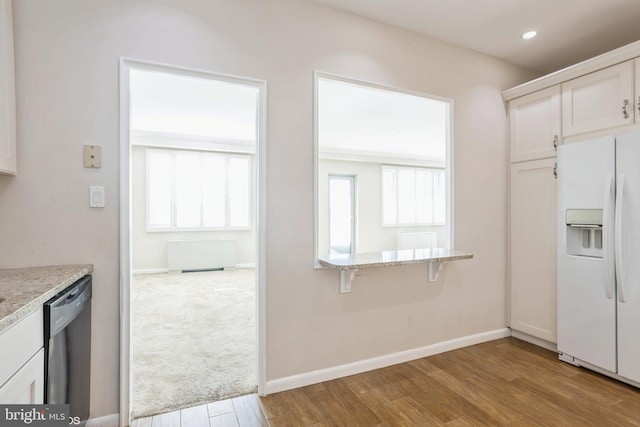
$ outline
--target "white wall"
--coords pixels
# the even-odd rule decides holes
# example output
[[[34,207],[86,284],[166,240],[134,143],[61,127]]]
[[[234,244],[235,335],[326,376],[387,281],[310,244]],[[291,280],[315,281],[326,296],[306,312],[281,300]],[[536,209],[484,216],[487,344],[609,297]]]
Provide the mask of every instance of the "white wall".
[[[170,232],[147,232],[146,227],[146,149],[142,146],[132,146],[132,153],[132,268],[134,272],[143,272],[151,270],[164,270],[168,268],[168,257],[167,242],[174,240],[236,240],[236,250],[237,264],[255,264],[255,230],[229,231],[192,231]]]
[[[118,411],[119,204],[118,137],[118,60],[122,56],[268,80],[267,262],[267,376],[270,380],[407,349],[506,326],[506,115],[500,92],[538,75],[489,57],[328,8],[306,0],[21,0],[14,2],[17,95],[18,177],[0,177],[0,267],[71,263],[93,263],[95,267],[92,357],[92,416],[98,416]],[[475,259],[451,264],[439,283],[426,284],[424,265],[369,270],[355,278],[352,294],[339,295],[336,271],[315,271],[313,266],[312,93],[313,69],[454,99],[455,247],[475,253]],[[103,169],[91,170],[82,168],[82,144],[101,144]],[[88,186],[106,186],[106,208],[88,209]]]
[[[429,231],[437,233],[437,242],[439,247],[444,247],[446,242],[445,226],[426,226],[396,227],[382,226],[381,163],[320,159],[318,163],[318,255],[323,256],[329,253],[328,222],[328,174],[356,175],[356,211],[357,215],[356,226],[356,248],[359,253],[375,252],[397,249],[397,239],[398,233]]]

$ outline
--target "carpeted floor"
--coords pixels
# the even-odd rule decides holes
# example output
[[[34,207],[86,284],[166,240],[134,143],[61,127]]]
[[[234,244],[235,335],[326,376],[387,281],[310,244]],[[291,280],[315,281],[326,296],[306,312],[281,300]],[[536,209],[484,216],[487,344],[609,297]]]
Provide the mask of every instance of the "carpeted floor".
[[[237,270],[175,274],[134,275],[132,286],[132,416],[138,418],[255,392],[257,388],[256,362],[255,273],[254,269],[237,269]]]

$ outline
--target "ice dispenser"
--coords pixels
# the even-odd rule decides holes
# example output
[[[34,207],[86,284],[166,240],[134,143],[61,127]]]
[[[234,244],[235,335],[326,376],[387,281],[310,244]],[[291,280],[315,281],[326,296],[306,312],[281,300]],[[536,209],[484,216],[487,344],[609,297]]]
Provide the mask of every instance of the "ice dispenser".
[[[567,252],[571,255],[584,256],[602,258],[603,248],[603,209],[566,209],[567,239]]]

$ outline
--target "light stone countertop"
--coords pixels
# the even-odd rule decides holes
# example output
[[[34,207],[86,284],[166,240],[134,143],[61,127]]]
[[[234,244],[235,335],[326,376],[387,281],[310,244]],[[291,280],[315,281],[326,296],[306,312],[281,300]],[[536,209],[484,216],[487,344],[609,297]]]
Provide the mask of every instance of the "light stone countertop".
[[[0,269],[0,333],[6,328],[34,310],[55,295],[84,276],[93,272],[93,265],[63,265],[61,266],[50,266],[8,269]]]
[[[331,255],[318,258],[321,265],[329,268],[341,270],[371,268],[421,263],[438,262],[442,262],[473,258],[473,254],[466,252],[451,249],[435,248],[429,249],[416,249],[394,250],[370,253],[352,254],[343,254]]]

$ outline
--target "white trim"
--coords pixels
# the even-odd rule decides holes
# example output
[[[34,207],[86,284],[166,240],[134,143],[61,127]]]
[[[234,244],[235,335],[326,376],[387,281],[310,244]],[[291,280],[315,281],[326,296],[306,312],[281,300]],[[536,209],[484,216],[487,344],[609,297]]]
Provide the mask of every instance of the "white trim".
[[[319,257],[319,193],[318,189],[319,181],[318,176],[320,155],[319,157],[318,134],[318,83],[319,77],[323,74],[314,69],[312,82],[313,88],[312,110],[313,118],[313,122],[312,126],[313,130],[313,145],[312,149],[313,161],[313,209],[314,235],[313,246],[314,256],[313,261],[314,265],[314,269],[319,269],[323,268],[318,261]]]
[[[535,345],[557,353],[558,352],[557,348],[557,344],[535,337],[512,329],[512,337]]]
[[[576,64],[546,75],[502,92],[503,99],[507,101],[572,79],[616,64],[633,59],[640,56],[640,40]]]
[[[266,81],[185,68],[164,64],[147,62],[121,57],[119,63],[120,86],[119,90],[120,100],[120,410],[120,427],[128,426],[131,418],[130,395],[131,376],[130,331],[131,240],[131,191],[130,187],[131,171],[131,143],[129,133],[130,128],[129,81],[130,68],[134,66],[140,69],[165,70],[169,69],[174,72],[256,86],[259,92],[257,134],[258,139],[256,173],[254,178],[257,182],[258,191],[254,195],[257,200],[255,222],[258,231],[256,237],[257,241],[256,248],[258,264],[256,275],[257,302],[256,306],[258,323],[257,338],[258,368],[257,372],[258,394],[264,395],[266,388],[266,208],[266,129],[267,85]]]
[[[104,416],[96,418],[91,418],[87,420],[86,427],[117,427],[119,422],[119,414],[112,414],[110,415]]]
[[[119,64],[120,130],[120,158],[119,162],[120,176],[120,302],[120,385],[119,419],[121,427],[129,426],[131,413],[130,402],[131,365],[130,342],[130,296],[131,274],[131,190],[130,186],[131,174],[131,147],[129,138],[130,118],[129,87],[129,61],[121,57]]]
[[[257,215],[254,220],[257,233],[257,283],[257,317],[258,323],[257,328],[258,342],[258,392],[260,396],[266,395],[267,373],[267,316],[266,293],[266,273],[267,205],[267,81],[260,81],[259,91],[258,138],[257,150],[258,154],[255,179],[257,183]]]
[[[455,247],[454,228],[454,193],[455,189],[454,182],[454,128],[454,99],[449,99],[449,109],[445,119],[447,120],[446,151],[446,166],[445,173],[447,174],[446,179],[446,210],[445,238],[444,247],[448,249]]]
[[[270,394],[301,387],[382,368],[389,366],[414,360],[473,345],[511,336],[511,330],[507,328],[495,330],[459,338],[422,347],[399,352],[328,368],[268,381],[266,391]]]

